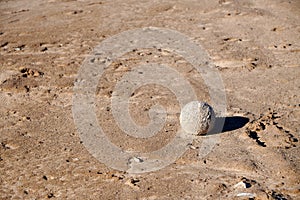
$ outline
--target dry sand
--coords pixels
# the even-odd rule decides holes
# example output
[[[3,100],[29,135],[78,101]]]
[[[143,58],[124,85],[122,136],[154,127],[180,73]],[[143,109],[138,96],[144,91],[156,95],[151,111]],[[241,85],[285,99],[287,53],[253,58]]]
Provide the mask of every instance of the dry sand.
[[[300,2],[296,0],[287,1],[275,0],[239,0],[200,1],[192,0],[172,1],[116,0],[112,1],[72,0],[0,0],[0,143],[0,199],[203,199],[300,199],[300,166],[299,162],[300,100]],[[149,26],[169,28],[185,34],[207,51],[223,79],[227,97],[227,117],[224,130],[217,134],[221,140],[206,157],[199,157],[199,148],[204,137],[200,137],[186,153],[174,163],[161,170],[142,174],[130,174],[111,169],[93,157],[81,142],[72,114],[72,98],[74,81],[85,57],[104,39],[127,30]],[[126,136],[114,122],[110,109],[111,92],[117,82],[125,72],[142,62],[151,61],[168,63],[178,70],[191,84],[197,92],[199,99],[210,102],[208,91],[202,79],[183,58],[166,51],[138,49],[121,57],[108,68],[100,81],[96,103],[98,120],[113,143],[127,150],[149,152],[160,148],[167,144],[176,133],[179,126],[178,114],[180,110],[175,97],[168,89],[154,85],[148,85],[137,91],[132,98],[131,113],[138,124],[147,124],[149,107],[159,102],[174,114],[173,120],[160,132],[154,137],[144,140]]]

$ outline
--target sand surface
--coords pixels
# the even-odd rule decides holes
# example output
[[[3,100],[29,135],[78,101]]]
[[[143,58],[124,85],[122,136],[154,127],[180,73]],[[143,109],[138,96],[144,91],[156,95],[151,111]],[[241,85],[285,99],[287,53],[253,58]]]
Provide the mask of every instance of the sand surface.
[[[277,0],[233,0],[205,1],[187,0],[178,1],[166,0],[162,1],[128,0],[99,1],[85,0],[0,0],[0,199],[197,199],[300,199],[300,123],[300,2],[296,0],[287,1]],[[223,131],[210,136],[219,138],[218,142],[207,156],[201,156],[202,142],[207,136],[200,136],[189,145],[189,149],[177,160],[163,169],[147,173],[133,174],[112,169],[99,161],[89,153],[82,142],[73,118],[72,107],[73,86],[84,59],[102,41],[124,31],[151,26],[162,27],[183,33],[205,49],[222,78],[226,94],[227,114]],[[112,142],[124,150],[133,151],[150,152],[161,148],[170,142],[180,127],[179,120],[180,108],[173,93],[164,87],[156,85],[147,85],[135,91],[130,100],[130,113],[137,124],[144,125],[149,121],[148,111],[152,105],[159,103],[166,108],[170,120],[155,136],[147,139],[135,138],[127,135],[116,125],[110,107],[112,92],[116,84],[125,73],[137,67],[140,63],[153,62],[168,64],[179,71],[195,90],[199,100],[210,102],[210,95],[203,79],[185,59],[167,50],[166,49],[139,49],[124,55],[116,60],[106,69],[97,86],[95,112],[99,123]]]

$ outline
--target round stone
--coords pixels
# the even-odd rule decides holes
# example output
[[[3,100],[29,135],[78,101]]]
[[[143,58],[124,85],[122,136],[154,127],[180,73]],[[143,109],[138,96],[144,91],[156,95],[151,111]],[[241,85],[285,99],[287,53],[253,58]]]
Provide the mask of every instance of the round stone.
[[[185,105],[182,110],[180,116],[180,122],[182,129],[188,133],[200,135],[204,135],[208,133],[213,127],[215,120],[215,114],[211,106],[204,102],[198,101],[192,101]]]

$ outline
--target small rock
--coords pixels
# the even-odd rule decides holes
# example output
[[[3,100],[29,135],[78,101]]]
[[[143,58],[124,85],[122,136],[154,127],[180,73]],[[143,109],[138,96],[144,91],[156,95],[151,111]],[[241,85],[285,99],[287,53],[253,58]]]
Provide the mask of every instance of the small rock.
[[[131,187],[135,189],[139,189],[139,186],[136,184],[141,181],[135,178],[131,178],[133,179],[129,179],[129,180],[125,182],[125,184],[130,186]]]
[[[244,182],[242,181],[239,182],[233,186],[236,188],[246,188],[246,186]]]
[[[256,195],[252,193],[240,193],[235,196],[239,197],[243,197],[254,198]]]

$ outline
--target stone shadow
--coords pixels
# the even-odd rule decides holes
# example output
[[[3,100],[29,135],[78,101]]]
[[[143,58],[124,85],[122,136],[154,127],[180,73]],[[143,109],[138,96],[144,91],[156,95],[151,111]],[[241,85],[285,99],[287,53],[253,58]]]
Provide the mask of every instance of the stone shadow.
[[[215,126],[210,132],[209,135],[213,134],[217,134],[226,132],[235,130],[241,128],[246,125],[249,121],[249,119],[245,117],[239,116],[233,116],[231,117],[216,117]],[[221,123],[224,123],[223,127],[219,127],[223,124]]]

